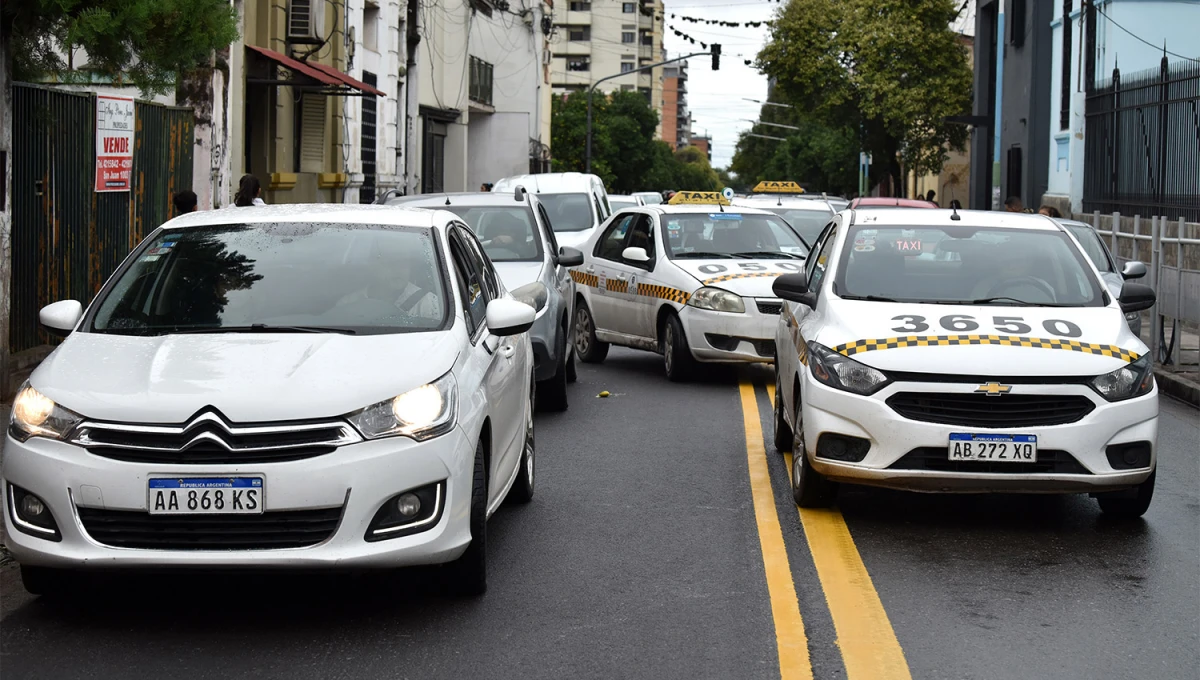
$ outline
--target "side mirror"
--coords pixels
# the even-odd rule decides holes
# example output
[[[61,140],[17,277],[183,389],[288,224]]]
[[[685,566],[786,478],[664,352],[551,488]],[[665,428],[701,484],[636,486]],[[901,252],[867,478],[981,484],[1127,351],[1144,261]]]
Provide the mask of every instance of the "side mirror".
[[[517,288],[510,292],[514,299],[533,308],[538,313],[542,312],[546,307],[548,300],[548,292],[546,286],[536,281]]]
[[[1142,311],[1153,307],[1156,302],[1156,295],[1153,289],[1146,285],[1137,283],[1124,283],[1119,301],[1122,311],[1126,313]],[[1133,265],[1142,263],[1129,263]]]
[[[518,335],[527,331],[531,328],[536,318],[536,311],[532,306],[516,300],[502,298],[491,301],[488,305],[486,311],[486,321],[489,331],[495,336],[507,336]]]
[[[43,307],[39,313],[39,321],[46,330],[55,335],[65,336],[71,333],[79,322],[83,312],[83,308],[80,302],[73,300],[63,300]]]
[[[582,252],[574,248],[562,246],[558,258],[558,264],[565,267],[573,267],[582,265],[584,262],[584,257]]]
[[[645,263],[650,261],[650,257],[644,248],[640,247],[627,247],[622,254],[622,259],[632,262]]]
[[[816,295],[808,290],[807,280],[805,275],[801,273],[794,273],[780,276],[775,279],[772,285],[772,289],[775,295],[784,300],[798,303],[815,308],[816,302]]]
[[[1126,280],[1142,278],[1147,274],[1147,269],[1145,264],[1139,261],[1131,261],[1124,264],[1122,271],[1122,277]]]

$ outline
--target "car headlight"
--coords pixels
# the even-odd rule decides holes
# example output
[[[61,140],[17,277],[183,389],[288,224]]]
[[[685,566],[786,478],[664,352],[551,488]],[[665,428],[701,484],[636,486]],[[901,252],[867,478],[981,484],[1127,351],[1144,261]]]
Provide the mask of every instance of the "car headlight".
[[[10,434],[16,439],[23,442],[34,436],[39,436],[56,439],[62,439],[77,425],[83,420],[81,416],[58,405],[52,400],[31,387],[27,380],[19,390],[12,407],[10,422]]]
[[[728,291],[722,289],[710,287],[702,287],[694,292],[690,297],[687,304],[698,308],[721,312],[738,313],[745,313],[745,307],[741,297]]]
[[[808,342],[808,363],[812,376],[823,384],[833,388],[862,395],[869,395],[877,391],[890,381],[886,375],[878,370],[837,353],[824,346],[814,342]]]
[[[1111,372],[1098,376],[1091,381],[1091,386],[1105,399],[1112,402],[1124,400],[1144,395],[1150,392],[1154,386],[1153,367],[1150,356],[1147,354],[1134,361]]]
[[[457,387],[453,376],[448,373],[435,381],[421,386],[390,399],[379,402],[347,416],[348,420],[367,440],[391,436],[405,436],[420,442],[444,434],[455,426],[457,399]]]

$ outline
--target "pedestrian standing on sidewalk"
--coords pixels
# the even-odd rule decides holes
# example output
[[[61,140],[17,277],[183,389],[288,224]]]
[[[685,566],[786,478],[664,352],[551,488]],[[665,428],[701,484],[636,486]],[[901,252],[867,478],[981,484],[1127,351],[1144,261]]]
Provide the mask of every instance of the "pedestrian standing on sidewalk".
[[[190,190],[183,190],[175,193],[172,198],[177,216],[198,210],[198,199],[196,193]]]
[[[1016,196],[1009,196],[1004,203],[1005,211],[1010,212],[1018,212],[1016,213],[1024,212],[1024,207],[1020,198]]]
[[[1047,205],[1042,205],[1038,211],[1039,214],[1053,218],[1061,218],[1062,216],[1060,212],[1053,206]]]
[[[235,205],[241,207],[266,205],[260,196],[261,192],[261,186],[257,177],[251,174],[246,174],[239,180],[239,187],[235,195]]]

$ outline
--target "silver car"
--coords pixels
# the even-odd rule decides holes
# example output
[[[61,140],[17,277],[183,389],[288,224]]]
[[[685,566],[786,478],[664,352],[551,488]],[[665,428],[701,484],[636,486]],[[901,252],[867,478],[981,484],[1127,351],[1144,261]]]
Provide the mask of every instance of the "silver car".
[[[1147,274],[1146,266],[1141,262],[1135,261],[1128,262],[1118,271],[1116,260],[1103,240],[1092,226],[1087,223],[1059,218],[1058,222],[1064,226],[1081,245],[1084,252],[1097,268],[1112,297],[1119,299],[1125,280],[1141,278]],[[1128,312],[1124,316],[1133,334],[1141,337],[1141,312]]]
[[[576,379],[571,319],[574,311],[575,285],[568,270],[583,263],[583,253],[573,248],[559,246],[546,210],[536,196],[519,187],[516,192],[448,193],[388,197],[385,204],[449,211],[459,216],[474,231],[504,284],[520,298],[523,286],[536,282],[541,283],[548,294],[544,311],[530,330],[535,361],[535,378],[538,382],[536,398],[540,408],[562,412],[568,408],[566,385]]]

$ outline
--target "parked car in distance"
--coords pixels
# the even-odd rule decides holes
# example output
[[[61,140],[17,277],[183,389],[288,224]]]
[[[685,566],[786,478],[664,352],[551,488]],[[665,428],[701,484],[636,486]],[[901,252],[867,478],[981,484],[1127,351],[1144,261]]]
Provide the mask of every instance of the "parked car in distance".
[[[578,247],[594,232],[595,228],[612,214],[604,184],[597,175],[574,172],[510,176],[499,180],[493,186],[492,192],[513,192],[519,186],[536,195],[545,207],[560,245]]]
[[[639,198],[643,201],[642,205],[654,205],[663,203],[664,199],[662,193],[654,191],[646,191],[644,192],[634,192],[632,195]]]
[[[518,187],[515,193],[499,192],[432,194],[389,198],[388,205],[450,211],[463,219],[480,240],[486,253],[507,288],[516,289],[534,282],[540,282],[548,292],[545,310],[535,323],[531,331],[534,356],[538,407],[561,412],[567,409],[567,383],[576,381],[576,369],[570,320],[574,309],[575,285],[568,268],[583,264],[583,254],[574,248],[559,246],[544,205],[537,197]]]
[[[853,199],[849,203],[848,208],[852,209],[869,208],[875,209],[884,208],[915,208],[936,209],[940,207],[932,202],[921,199],[893,198],[892,197],[861,197]]]
[[[614,212],[630,207],[638,207],[646,204],[643,197],[638,195],[621,195],[609,194],[608,198],[610,206]]]
[[[1118,270],[1116,260],[1096,231],[1090,224],[1074,220],[1058,219],[1057,222],[1064,226],[1081,245],[1083,251],[1096,267],[1112,296],[1119,300],[1125,281],[1144,277],[1147,272],[1145,264],[1137,261],[1130,261]],[[1141,312],[1125,312],[1125,318],[1133,334],[1141,337]]]

